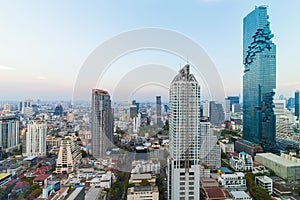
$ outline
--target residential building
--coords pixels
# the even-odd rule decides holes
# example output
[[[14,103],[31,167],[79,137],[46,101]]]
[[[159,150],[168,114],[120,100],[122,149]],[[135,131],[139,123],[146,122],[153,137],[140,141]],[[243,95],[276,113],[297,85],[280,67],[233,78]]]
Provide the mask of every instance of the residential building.
[[[239,157],[233,156],[230,159],[230,164],[231,168],[232,168],[236,171],[252,171],[253,167],[253,163],[252,156],[248,154],[245,152],[240,152],[239,155]]]
[[[240,172],[237,172],[233,174],[221,174],[221,175],[218,179],[220,186],[230,191],[237,191],[235,190],[241,191],[245,191],[247,188],[246,184],[246,180],[244,177],[244,173]]]
[[[270,195],[273,193],[273,180],[267,176],[256,176],[255,179],[256,186],[257,185],[261,187]]]
[[[92,153],[94,157],[98,159],[103,158],[106,156],[106,151],[110,148],[112,147],[113,123],[113,112],[111,107],[111,103],[110,96],[107,91],[102,90],[98,89],[93,89],[92,92],[92,129]]]
[[[56,163],[56,173],[60,174],[63,173],[64,173],[68,174],[74,171],[79,165],[82,157],[80,148],[77,142],[77,138],[76,137],[66,136],[61,142],[58,157]]]
[[[255,157],[255,161],[260,163],[268,168],[272,170],[280,177],[289,181],[296,181],[300,179],[300,163],[295,162],[291,160],[276,155],[271,153],[257,153]]]
[[[217,170],[220,166],[221,168],[221,149],[219,145],[217,143],[217,136],[213,135],[213,131],[210,129],[211,123],[201,119],[200,126],[200,140],[201,144],[200,153],[200,163],[205,166],[211,169],[212,170]]]
[[[5,116],[0,116],[0,150],[7,151],[5,152],[11,151],[14,149],[18,148],[20,144],[19,124],[19,120],[18,120],[15,115],[3,115]]]
[[[192,199],[197,200],[200,196],[199,192],[200,182],[200,167],[198,163],[200,162],[200,149],[201,145],[200,136],[200,86],[194,76],[190,72],[190,67],[187,63],[174,78],[171,84],[169,93],[170,95],[170,100],[169,104],[170,108],[169,115],[169,132],[170,142],[169,144],[170,156],[168,160],[168,199],[170,200],[174,199],[185,200]]]
[[[137,186],[129,188],[128,187],[127,196],[127,200],[159,200],[159,194],[158,187],[156,186]]]
[[[243,85],[243,138],[247,140],[261,145],[265,151],[277,151],[276,144],[276,119],[273,108],[273,98],[275,94],[274,90],[276,89],[276,45],[272,42],[273,34],[271,34],[269,18],[267,14],[267,6],[258,6],[243,19],[243,62],[244,66]]]
[[[26,141],[26,156],[46,156],[46,143],[47,127],[47,123],[43,121],[37,120],[32,120],[34,121],[30,121],[27,126]]]

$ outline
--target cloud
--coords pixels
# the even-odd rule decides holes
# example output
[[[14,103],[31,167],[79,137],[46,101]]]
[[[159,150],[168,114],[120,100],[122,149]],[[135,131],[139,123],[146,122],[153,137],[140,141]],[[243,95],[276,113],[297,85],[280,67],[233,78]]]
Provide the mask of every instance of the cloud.
[[[16,70],[16,68],[6,66],[0,65],[0,70],[5,70],[9,71]]]
[[[47,77],[41,76],[35,77],[39,80],[47,80]]]

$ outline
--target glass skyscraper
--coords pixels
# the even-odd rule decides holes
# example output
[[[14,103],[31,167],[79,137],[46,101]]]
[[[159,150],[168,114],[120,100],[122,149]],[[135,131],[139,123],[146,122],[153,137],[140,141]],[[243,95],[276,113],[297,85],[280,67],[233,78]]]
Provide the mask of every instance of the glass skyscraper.
[[[259,6],[245,17],[243,21],[243,62],[244,66],[243,85],[243,138],[245,139],[262,145],[265,151],[272,151],[272,149],[275,145],[276,141],[276,118],[274,114],[273,105],[274,90],[276,89],[276,45],[270,40],[274,37],[270,30],[270,22],[268,21],[267,8],[266,6]]]
[[[300,113],[299,109],[300,105],[300,92],[298,89],[295,93],[295,101],[294,99],[295,103],[295,115],[297,118],[298,119],[299,119]]]

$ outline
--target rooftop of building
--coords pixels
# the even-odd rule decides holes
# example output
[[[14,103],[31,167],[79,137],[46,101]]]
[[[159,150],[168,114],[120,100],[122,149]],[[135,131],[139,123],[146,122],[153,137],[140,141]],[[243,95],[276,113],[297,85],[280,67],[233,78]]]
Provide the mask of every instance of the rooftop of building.
[[[147,179],[145,180],[149,179],[152,179],[152,175],[148,173],[149,174],[131,174],[131,179],[134,180],[140,180]]]
[[[7,178],[11,176],[11,174],[7,173],[0,173],[0,180]]]
[[[85,197],[85,199],[93,200],[97,198],[97,197],[101,191],[101,188],[90,188],[86,194]]]
[[[40,175],[34,178],[34,181],[43,181],[47,179],[50,175],[51,174],[43,174],[45,175]]]
[[[272,153],[257,153],[255,157],[256,160],[257,157],[261,157],[272,161],[281,165],[283,165],[289,167],[296,167],[294,166],[300,167],[300,163],[295,162],[288,159],[284,158]]]
[[[254,178],[258,179],[263,182],[273,182],[273,181],[270,177],[266,176],[257,176]]]
[[[68,200],[71,200],[76,199],[76,198],[81,191],[84,190],[84,186],[80,187],[75,188],[75,189],[70,195],[68,198]]]
[[[233,197],[238,198],[244,199],[245,198],[249,197],[249,196],[246,192],[242,191],[232,191],[230,192]]]
[[[203,188],[203,190],[205,193],[207,198],[210,199],[225,199],[226,197],[230,197],[230,195],[228,191],[220,188],[219,187],[215,187],[213,188]]]

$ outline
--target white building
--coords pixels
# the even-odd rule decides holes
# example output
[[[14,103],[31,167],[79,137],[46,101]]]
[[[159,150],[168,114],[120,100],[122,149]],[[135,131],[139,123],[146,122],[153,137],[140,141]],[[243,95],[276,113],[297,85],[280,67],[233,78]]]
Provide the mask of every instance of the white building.
[[[253,161],[252,156],[244,152],[240,152],[239,155],[239,157],[233,156],[230,159],[230,166],[236,171],[252,171],[253,169]]]
[[[219,142],[220,147],[223,152],[225,153],[229,153],[234,152],[234,143],[230,142],[227,140],[223,140]]]
[[[74,171],[79,164],[80,164],[81,160],[82,157],[80,148],[77,142],[77,138],[75,137],[67,136],[61,141],[60,148],[57,160],[56,161],[56,173],[60,174],[61,173],[66,173],[68,174]]]
[[[194,76],[190,72],[190,67],[187,63],[179,72],[172,81],[170,88],[170,100],[169,104],[170,108],[169,116],[169,132],[170,142],[169,146],[170,152],[170,156],[168,160],[168,199],[176,199],[185,200],[192,199],[196,200],[200,198],[200,193],[199,189],[200,185],[200,167],[198,164],[200,161],[200,149],[201,145],[200,138],[200,86]]]
[[[242,191],[231,191],[230,193],[232,197],[232,200],[252,200],[252,199],[246,192]]]
[[[256,184],[261,187],[265,190],[266,190],[267,193],[271,195],[273,192],[273,180],[267,176],[256,176],[255,179]]]
[[[286,113],[286,101],[284,100],[274,100],[274,107],[275,105],[274,109],[274,113],[276,116],[285,115]]]
[[[33,100],[31,99],[26,99],[24,102],[22,109],[22,114],[28,115],[32,115],[33,113],[33,106],[32,108]]]
[[[244,173],[240,172],[237,172],[233,174],[222,174],[218,179],[219,184],[224,188],[230,191],[237,191],[235,190],[241,191],[245,191],[247,188],[246,184],[246,180],[244,177]]]
[[[127,196],[127,200],[159,200],[159,194],[158,187],[156,186],[137,186],[139,187],[134,187],[128,188]]]
[[[200,161],[202,165],[207,166],[211,169],[215,170],[221,167],[221,151],[220,147],[217,143],[217,136],[213,135],[213,132],[210,127],[211,127],[211,123],[206,121],[201,121],[200,124],[200,140],[201,144],[200,153]]]
[[[46,156],[46,143],[47,127],[47,123],[43,121],[34,120],[36,121],[32,121],[27,125],[26,142],[26,156]]]

